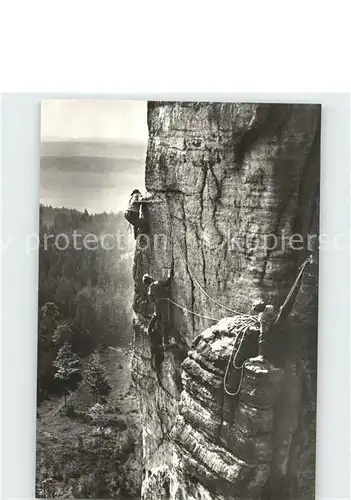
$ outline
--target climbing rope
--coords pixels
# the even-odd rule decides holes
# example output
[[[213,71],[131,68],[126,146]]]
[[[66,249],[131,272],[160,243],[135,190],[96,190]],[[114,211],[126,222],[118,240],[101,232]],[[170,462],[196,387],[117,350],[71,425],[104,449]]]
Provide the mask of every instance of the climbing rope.
[[[300,266],[298,275],[297,276],[284,302],[280,308],[276,319],[274,323],[275,324],[278,322],[284,309],[288,303],[296,288],[298,284],[306,266],[310,261],[311,263],[312,256],[311,254],[308,258],[307,257],[301,266]]]
[[[196,313],[177,303],[169,298],[159,299],[161,300],[166,300],[168,301],[182,310],[187,312],[193,315],[206,319],[217,322],[220,320],[215,318],[214,318],[199,314],[200,313]]]
[[[218,301],[212,297],[206,292],[197,279],[193,274],[186,260],[179,242],[177,238],[171,235],[171,239],[173,243],[175,241],[179,249],[181,257],[184,263],[187,268],[192,280],[196,283],[204,295],[208,297],[211,301],[215,303],[220,307],[229,311],[235,314],[250,317],[255,317],[252,315],[246,314],[232,309],[222,304]],[[181,220],[181,219],[171,214],[167,203],[166,202],[168,213],[170,217],[171,218],[175,218],[179,220]]]
[[[237,351],[234,356],[236,342],[234,342],[232,352],[229,358],[226,369],[224,377],[224,389],[225,393],[231,396],[237,395],[240,391],[243,378],[244,367],[247,360],[246,360],[239,366],[236,365],[236,360],[239,353],[241,349],[245,334],[248,328],[247,326],[243,331],[239,344]],[[312,257],[308,256],[299,268],[299,272],[284,302],[280,308],[276,319],[274,323],[275,325],[280,318],[281,314],[291,298],[300,280],[306,266],[310,262]],[[235,392],[232,392],[227,389],[227,381],[229,370],[230,364],[236,369],[241,371],[238,387]]]
[[[247,360],[246,360],[239,366],[236,365],[236,361],[241,349],[248,326],[243,329],[238,348],[235,353],[235,347],[236,341],[234,342],[232,351],[228,361],[224,377],[224,390],[227,395],[234,396],[238,394],[241,388],[243,377],[244,367]],[[222,304],[208,294],[191,271],[190,267],[186,260],[179,242],[177,238],[172,233],[170,236],[173,243],[176,243],[180,252],[181,257],[188,271],[191,278],[197,285],[203,294],[209,299],[220,307],[233,313],[249,319],[257,320],[258,315],[253,315],[242,313]],[[300,280],[306,266],[312,260],[310,255],[299,268],[299,272],[284,302],[280,308],[276,319],[274,323],[278,322],[284,309],[289,302]],[[239,383],[235,392],[232,392],[227,389],[227,381],[229,370],[231,364],[233,365],[234,369],[241,370]],[[167,299],[168,301],[182,310],[199,317],[217,322],[220,320],[196,313],[168,298]],[[184,220],[170,214],[168,203],[166,203],[168,212],[171,219],[174,218],[180,220]]]
[[[233,360],[233,367],[237,369],[242,369],[245,363],[245,361],[239,366],[236,365],[236,360],[241,348],[245,335],[247,328],[243,329],[243,330],[239,345]]]
[[[197,279],[192,273],[188,264],[184,258],[182,251],[178,242],[179,241],[176,241],[182,256],[182,258],[188,269],[190,275],[193,281],[197,284],[199,288],[205,296],[207,296],[210,300],[218,305],[218,306],[235,314],[250,317],[252,317],[252,315],[246,314],[232,309],[222,304],[218,301],[209,295],[206,291],[201,285]]]
[[[246,360],[239,366],[236,365],[236,360],[241,348],[245,335],[247,328],[245,328],[242,333],[238,348],[234,356],[235,348],[235,342],[234,342],[232,351],[229,359],[227,365],[223,382],[224,386],[224,390],[227,395],[234,396],[238,394],[241,388],[243,377],[244,366],[247,360]],[[227,380],[229,369],[231,363],[236,370],[241,370],[239,383],[237,388],[235,392],[232,392],[227,389]]]
[[[171,239],[173,243],[175,241],[179,249],[181,257],[188,271],[191,278],[197,285],[203,294],[209,299],[220,307],[233,313],[239,315],[247,317],[247,318],[256,319],[259,315],[253,315],[242,313],[226,306],[215,299],[209,295],[196,278],[191,271],[190,267],[186,260],[179,242],[178,239],[171,234]],[[311,261],[312,256],[310,255],[302,264],[299,269],[299,273],[288,294],[283,304],[280,308],[275,323],[278,322],[284,309],[288,303],[296,288],[302,275],[307,263]],[[174,215],[170,213],[167,197],[166,194],[166,202],[168,213],[171,219],[173,218],[183,222],[183,219]],[[191,311],[187,310],[189,312],[192,314],[199,316],[201,316]],[[213,318],[204,317],[207,319],[211,319]]]

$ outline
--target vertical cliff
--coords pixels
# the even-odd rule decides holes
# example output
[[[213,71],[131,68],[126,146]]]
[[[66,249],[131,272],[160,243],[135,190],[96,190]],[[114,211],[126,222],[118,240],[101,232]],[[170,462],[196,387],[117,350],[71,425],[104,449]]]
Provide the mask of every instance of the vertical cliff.
[[[320,105],[151,102],[148,106],[149,139],[145,173],[146,187],[152,196],[143,213],[149,225],[148,235],[138,237],[134,265],[135,299],[133,378],[138,392],[143,430],[143,499],[213,499],[218,498],[313,499],[314,488],[317,313],[317,246],[318,216]],[[164,279],[170,270],[172,274],[169,308],[170,329],[159,378],[156,374],[152,353],[152,343],[147,330],[153,311],[142,277],[145,272],[158,279]],[[257,359],[258,321],[251,311],[253,300],[264,299],[279,308],[287,296],[305,258],[312,252],[314,259],[306,265],[298,287],[273,334],[268,359]],[[242,369],[228,372],[228,386],[235,395],[225,393],[223,381],[233,353],[238,366],[251,357]]]

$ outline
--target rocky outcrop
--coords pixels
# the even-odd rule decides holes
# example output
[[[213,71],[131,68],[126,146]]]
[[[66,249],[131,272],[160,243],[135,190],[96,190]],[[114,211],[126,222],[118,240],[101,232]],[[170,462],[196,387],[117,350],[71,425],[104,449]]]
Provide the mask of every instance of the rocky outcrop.
[[[245,359],[257,351],[257,326],[254,319],[237,316],[233,318],[225,318],[198,336],[182,367],[183,371],[183,389],[179,406],[179,414],[171,437],[176,444],[174,464],[178,497],[185,498],[196,498],[198,485],[202,484],[218,497],[229,498],[258,498],[269,477],[272,454],[273,410],[276,399],[280,392],[283,379],[283,370],[275,367],[267,360],[253,358],[244,363]],[[229,365],[231,377],[225,377]],[[236,356],[232,356],[233,349]]]
[[[318,234],[319,140],[320,106],[217,103],[176,103],[156,102],[148,105],[149,140],[146,165],[146,187],[152,196],[144,212],[149,224],[149,234],[138,237],[134,263],[135,301],[133,377],[138,393],[143,430],[143,499],[242,499],[313,499],[314,492],[317,308],[317,239],[307,235]],[[153,311],[142,278],[145,272],[158,279],[164,278],[173,271],[169,307],[171,331],[158,377],[147,329]],[[261,297],[278,308],[284,301],[309,250],[314,256],[314,261],[306,266],[301,282],[273,334],[267,360],[257,358],[258,322],[251,312],[252,301]]]

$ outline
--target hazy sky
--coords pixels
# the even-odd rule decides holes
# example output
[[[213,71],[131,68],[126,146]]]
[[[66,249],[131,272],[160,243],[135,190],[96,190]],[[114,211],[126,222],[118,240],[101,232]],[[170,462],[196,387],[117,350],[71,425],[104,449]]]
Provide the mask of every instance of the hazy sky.
[[[47,100],[42,102],[41,121],[42,154],[41,165],[41,202],[55,206],[65,206],[82,210],[86,207],[90,212],[115,211],[125,208],[130,191],[134,188],[144,189],[144,166],[147,142],[146,102],[74,100]]]

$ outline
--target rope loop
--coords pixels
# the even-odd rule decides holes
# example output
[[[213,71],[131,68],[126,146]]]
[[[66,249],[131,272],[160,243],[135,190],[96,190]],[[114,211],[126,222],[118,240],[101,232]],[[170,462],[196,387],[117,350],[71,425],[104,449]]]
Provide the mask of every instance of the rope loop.
[[[240,366],[236,366],[236,360],[241,348],[247,329],[243,329],[242,334],[238,348],[234,357],[235,347],[236,341],[234,341],[232,351],[228,361],[224,377],[223,384],[224,390],[226,394],[232,396],[236,396],[240,391],[243,378],[244,366],[247,361],[246,359]],[[237,388],[235,392],[232,392],[227,389],[227,379],[231,362],[234,368],[241,371],[239,383]]]

